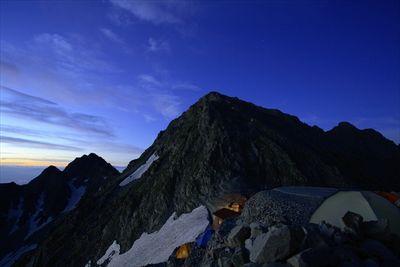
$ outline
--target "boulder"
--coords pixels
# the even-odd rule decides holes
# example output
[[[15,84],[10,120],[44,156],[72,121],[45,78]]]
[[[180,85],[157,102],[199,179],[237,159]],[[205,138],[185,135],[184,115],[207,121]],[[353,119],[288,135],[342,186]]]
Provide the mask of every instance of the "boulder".
[[[310,248],[297,254],[291,257],[287,260],[287,263],[294,267],[308,267],[309,265],[305,262],[304,257],[305,253],[312,250],[312,248]]]
[[[305,237],[302,244],[301,249],[303,250],[309,248],[322,246],[326,246],[327,244],[325,241],[325,239],[321,234],[318,228],[316,227],[305,227],[307,228],[303,228],[305,233]]]
[[[397,257],[393,254],[393,252],[380,242],[375,240],[372,240],[368,239],[361,244],[361,248],[363,252],[371,257],[374,257],[378,259],[382,262],[398,261]]]
[[[390,239],[390,231],[388,221],[387,219],[379,219],[376,221],[371,221],[363,222],[361,228],[366,237],[379,240],[382,241],[386,241]]]
[[[334,233],[339,229],[329,224],[324,221],[319,224],[319,230],[321,234],[328,238],[333,238]]]
[[[232,267],[232,263],[230,259],[231,258],[226,257],[223,257],[219,258],[217,262],[218,262],[218,267]]]
[[[330,251],[329,247],[326,246],[322,247],[323,246],[316,248],[309,248],[305,250],[304,250],[288,259],[287,263],[294,267],[308,267],[321,266],[325,266],[327,262],[330,262]]]
[[[361,260],[355,252],[356,252],[356,248],[352,247],[345,245],[347,246],[341,246],[337,247],[332,251],[331,255],[332,259],[335,263],[336,264],[343,266],[362,266],[362,262]]]
[[[385,241],[385,245],[389,247],[396,255],[400,256],[400,238],[399,236],[395,234],[391,234],[389,239],[386,243]]]
[[[266,191],[260,191],[249,199],[246,203],[241,216],[247,223],[257,222],[269,226],[277,223],[281,223],[295,225],[302,225],[308,222],[313,213],[320,205],[322,200],[321,199],[305,197],[297,195],[283,193],[276,190],[268,190]]]
[[[235,219],[228,219],[224,220],[220,226],[219,225],[218,233],[220,236],[225,237],[230,233],[233,228],[237,226],[236,221],[237,219],[233,218]]]
[[[189,256],[185,261],[185,266],[197,266],[201,265],[202,260],[204,257],[206,253],[206,250],[203,248],[196,246],[194,246],[191,250]],[[175,255],[174,253],[173,255]]]
[[[257,236],[268,231],[268,228],[263,226],[260,223],[254,222],[250,224],[251,234],[251,238],[255,239]]]
[[[248,239],[246,239],[245,242],[245,248],[249,251],[251,250],[253,245],[254,239],[250,238]]]
[[[229,246],[233,247],[240,246],[244,244],[246,239],[247,239],[250,237],[251,231],[249,227],[244,225],[238,225],[232,229],[227,238],[227,242]]]
[[[319,232],[321,236],[324,240],[324,242],[326,242],[330,245],[341,244],[347,241],[348,241],[347,235],[346,235],[337,227],[331,225],[323,221],[319,224],[318,229]]]
[[[257,263],[268,263],[277,261],[285,259],[295,252],[300,246],[302,241],[301,239],[304,238],[304,232],[302,232],[302,238],[300,232],[296,229],[291,229],[287,226],[283,226],[281,227],[272,227],[268,233],[264,233],[256,237],[250,251],[250,261]]]
[[[346,231],[347,230],[351,233],[357,236],[360,236],[361,234],[361,226],[363,222],[363,217],[360,215],[359,214],[348,211],[342,218],[342,220],[344,223],[346,227]]]
[[[237,248],[236,248],[232,256],[231,261],[233,265],[233,266],[238,267],[242,266],[249,261],[248,253],[247,252],[244,248],[240,247],[239,247]]]

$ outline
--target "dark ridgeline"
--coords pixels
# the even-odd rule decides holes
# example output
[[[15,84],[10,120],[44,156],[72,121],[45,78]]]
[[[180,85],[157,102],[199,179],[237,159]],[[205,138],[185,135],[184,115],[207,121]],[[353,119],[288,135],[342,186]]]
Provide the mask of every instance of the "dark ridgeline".
[[[62,171],[52,165],[46,168],[41,174],[25,185],[19,185],[12,183],[0,184],[0,212],[1,216],[0,225],[0,258],[12,250],[22,246],[24,243],[29,244],[35,243],[41,240],[47,233],[50,229],[58,224],[57,219],[67,212],[68,205],[73,197],[75,188],[84,188],[82,198],[89,197],[93,192],[97,192],[106,181],[105,177],[109,177],[116,176],[119,172],[100,157],[92,153],[75,159]]]
[[[368,189],[400,190],[399,170],[400,154],[399,147],[374,130],[360,130],[348,123],[341,123],[330,131],[326,132],[315,126],[311,127],[301,122],[297,117],[286,114],[278,110],[266,109],[238,99],[212,92],[203,97],[178,118],[172,121],[165,131],[160,132],[154,143],[137,160],[133,160],[122,174],[111,179],[101,187],[101,192],[96,188],[91,194],[81,200],[79,207],[60,219],[38,248],[21,259],[20,264],[30,262],[35,266],[58,266],[66,263],[70,266],[83,266],[90,260],[95,263],[114,240],[118,240],[123,252],[130,248],[133,242],[145,231],[150,232],[158,229],[174,210],[180,213],[189,211],[201,204],[206,204],[211,207],[217,197],[227,193],[240,191],[253,192],[268,188],[284,185],[303,185],[349,187],[358,187]],[[146,161],[155,152],[159,157],[141,178],[121,187],[120,183]],[[8,185],[13,191],[13,185]]]

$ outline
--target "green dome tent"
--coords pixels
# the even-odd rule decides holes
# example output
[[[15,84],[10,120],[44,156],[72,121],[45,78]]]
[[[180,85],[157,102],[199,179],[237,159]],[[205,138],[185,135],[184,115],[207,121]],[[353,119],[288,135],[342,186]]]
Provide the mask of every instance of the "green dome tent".
[[[310,222],[318,224],[323,221],[343,229],[344,225],[342,218],[348,210],[361,215],[364,219],[364,221],[371,221],[383,218],[389,219],[388,220],[390,231],[400,236],[400,209],[383,197],[369,191],[339,191],[324,200],[321,204],[315,211],[311,217]]]

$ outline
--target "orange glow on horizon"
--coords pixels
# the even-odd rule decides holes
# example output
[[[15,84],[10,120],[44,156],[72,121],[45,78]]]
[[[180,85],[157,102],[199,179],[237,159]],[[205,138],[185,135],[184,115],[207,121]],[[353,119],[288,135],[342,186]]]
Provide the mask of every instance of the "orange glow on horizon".
[[[44,160],[38,159],[18,158],[1,158],[0,161],[0,165],[25,166],[23,167],[46,167],[52,165],[59,167],[64,167],[69,163],[66,161],[58,160],[54,160],[42,159]]]

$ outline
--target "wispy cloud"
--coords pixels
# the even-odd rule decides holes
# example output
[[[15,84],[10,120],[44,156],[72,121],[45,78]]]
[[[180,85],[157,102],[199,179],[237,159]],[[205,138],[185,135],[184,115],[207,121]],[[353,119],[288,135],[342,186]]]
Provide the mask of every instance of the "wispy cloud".
[[[178,81],[165,79],[161,80],[150,74],[143,74],[137,76],[138,82],[137,86],[143,90],[145,98],[149,100],[146,103],[151,105],[155,110],[165,118],[172,119],[178,116],[182,111],[182,97],[178,96],[175,91],[180,90],[184,90],[192,92],[201,90],[198,86],[197,86],[187,82],[180,82]]]
[[[88,114],[80,113],[72,113],[67,111],[54,102],[38,97],[26,94],[13,89],[2,86],[1,85],[0,90],[2,97],[0,101],[0,110],[2,113],[21,117],[25,119],[42,122],[85,132],[105,136],[113,136],[113,133],[104,118]]]
[[[57,150],[76,151],[83,151],[83,149],[77,147],[65,145],[55,144],[52,143],[33,140],[26,139],[22,138],[18,138],[6,136],[1,136],[0,139],[2,143],[6,143],[15,145],[25,147],[28,145],[31,147],[34,147],[48,149]]]
[[[125,44],[125,41],[119,36],[110,29],[106,28],[101,28],[100,30],[102,34],[110,40],[116,43],[121,44]]]
[[[0,124],[0,135],[1,143],[6,143],[23,148],[38,148],[50,150],[83,151],[83,153],[97,152],[101,152],[100,155],[114,155],[119,158],[122,155],[130,160],[139,156],[143,152],[143,148],[121,142],[115,138],[98,138],[82,139],[79,134],[67,133],[58,131],[46,130],[33,130],[27,127],[3,124]],[[62,159],[52,158],[53,161],[58,160],[64,162],[70,162],[73,158],[64,156]],[[41,160],[36,155],[28,159],[36,162]],[[10,154],[9,160],[15,159],[15,153],[2,153],[3,154]],[[21,158],[19,157],[21,164],[25,164]],[[42,141],[47,139],[52,140],[52,142]],[[124,164],[120,160],[117,164]],[[2,158],[2,165],[4,162],[4,158]]]
[[[89,71],[98,73],[105,72],[114,72],[119,71],[115,66],[110,64],[110,63],[101,57],[105,57],[100,50],[93,47],[89,47],[85,39],[77,35],[73,35],[68,38],[58,34],[44,33],[35,36],[31,48],[35,54],[45,54],[47,58],[51,59],[52,63],[55,63],[59,71],[63,71],[73,75],[80,74],[85,74]]]
[[[186,82],[179,82],[172,85],[172,87],[173,90],[178,90],[195,91],[200,91],[201,89],[200,87],[190,83]]]
[[[63,142],[67,141],[83,146],[85,145],[85,141],[80,138],[75,135],[77,134],[69,133],[65,131],[53,131],[33,129],[25,127],[13,125],[4,124],[0,124],[0,135],[22,136],[27,137],[27,136],[37,138],[48,138],[55,139],[59,140]]]
[[[147,51],[151,52],[166,51],[166,52],[170,51],[170,47],[168,42],[166,41],[161,40],[157,40],[153,38],[149,38],[148,40]]]
[[[115,6],[123,9],[131,13],[138,19],[156,24],[160,24],[165,23],[172,24],[181,23],[180,13],[187,3],[183,1],[141,1],[119,0],[109,0]]]
[[[145,75],[138,75],[138,84],[141,88],[145,90],[147,98],[150,100],[150,103],[156,111],[166,118],[169,119],[175,118],[181,111],[181,102],[180,98],[169,90],[171,85],[166,82],[158,80],[152,75],[147,74]]]

